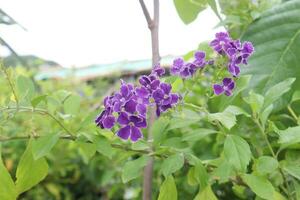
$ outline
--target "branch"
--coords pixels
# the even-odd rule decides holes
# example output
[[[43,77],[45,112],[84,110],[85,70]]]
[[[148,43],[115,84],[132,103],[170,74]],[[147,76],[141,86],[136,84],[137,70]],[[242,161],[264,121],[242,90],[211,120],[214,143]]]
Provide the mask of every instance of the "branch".
[[[147,8],[143,0],[139,0],[140,4],[142,8],[142,10],[146,19],[149,29],[151,29],[152,20],[150,16]]]

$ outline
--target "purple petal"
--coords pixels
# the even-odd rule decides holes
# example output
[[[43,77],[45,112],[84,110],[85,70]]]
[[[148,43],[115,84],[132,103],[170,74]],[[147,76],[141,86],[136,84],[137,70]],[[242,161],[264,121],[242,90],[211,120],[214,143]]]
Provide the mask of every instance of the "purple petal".
[[[115,123],[115,117],[111,115],[108,116],[104,118],[102,124],[103,122],[103,127],[107,129],[109,129],[113,127]]]
[[[129,124],[129,117],[127,113],[123,112],[122,111],[119,115],[118,120],[117,118],[118,123],[122,125],[126,125]]]
[[[165,69],[160,66],[160,64],[159,64],[154,67],[153,72],[157,74],[157,76],[161,77],[164,73],[165,75]]]
[[[136,87],[136,92],[139,97],[143,98],[147,98],[149,95],[149,91],[146,89],[148,88],[146,88],[142,86],[143,87],[137,88]]]
[[[232,91],[230,90],[226,90],[225,93],[226,96],[231,96],[232,95]]]
[[[159,80],[156,80],[152,81],[150,85],[152,90],[158,89],[156,88],[159,86],[160,82]]]
[[[130,113],[134,113],[136,110],[137,103],[133,100],[132,99],[130,100],[126,103],[124,107],[126,109],[124,110]]]
[[[176,104],[178,102],[179,98],[180,97],[176,94],[171,94],[171,104]]]
[[[163,90],[159,89],[158,89],[154,91],[153,94],[153,98],[154,98],[156,102],[160,101],[164,98],[164,94]]]
[[[130,137],[131,141],[135,142],[139,140],[139,139],[143,137],[142,133],[141,133],[140,129],[134,126],[132,126],[131,129],[131,133]]]
[[[151,82],[147,76],[143,75],[143,76],[139,78],[139,81],[141,85],[146,86],[150,84]]]
[[[161,83],[160,86],[160,87],[164,92],[165,94],[169,94],[172,88],[173,87],[169,84],[165,83]]]
[[[138,104],[137,106],[137,110],[139,114],[145,116],[147,112],[147,106],[144,104]]]
[[[228,48],[226,51],[229,57],[230,55],[230,57],[236,54],[237,52],[238,51],[234,48]]]
[[[117,133],[118,136],[124,140],[127,140],[129,137],[130,133],[130,129],[131,129],[129,125],[127,126],[126,126],[120,129],[119,130]]]
[[[228,86],[232,81],[232,79],[230,78],[224,78],[223,80],[223,84],[224,86]]]
[[[146,120],[145,118],[136,116],[130,116],[130,121],[133,122],[136,127],[142,128],[146,128],[147,125]]]
[[[196,60],[201,61],[205,58],[205,52],[200,51],[196,51],[198,52],[195,52],[194,56]]]
[[[219,95],[224,92],[224,90],[222,86],[218,84],[214,84],[213,86],[214,92],[216,95]]]
[[[178,58],[173,61],[173,66],[177,67],[178,68],[182,67],[184,64],[184,60],[182,58]]]
[[[123,97],[127,97],[129,93],[129,90],[127,86],[128,85],[122,84],[120,90],[120,92]]]
[[[242,53],[245,53],[252,54],[254,50],[254,48],[251,42],[244,42],[243,45],[242,49]]]
[[[233,90],[235,86],[235,84],[233,80],[227,87],[229,90]]]
[[[191,75],[188,67],[186,67],[180,72],[180,76],[184,78],[186,78],[190,76]]]

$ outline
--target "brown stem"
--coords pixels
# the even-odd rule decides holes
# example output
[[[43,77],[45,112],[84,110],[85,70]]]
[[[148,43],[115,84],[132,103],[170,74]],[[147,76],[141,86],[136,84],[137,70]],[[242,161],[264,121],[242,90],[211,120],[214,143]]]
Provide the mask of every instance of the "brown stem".
[[[152,20],[150,16],[147,8],[143,0],[139,0],[142,9],[151,33],[152,55],[152,67],[159,63],[160,59],[159,50],[159,36],[158,32],[159,28],[159,0],[153,0],[154,6],[154,11],[153,18]],[[144,170],[143,178],[144,176],[143,185],[143,200],[151,200],[152,198],[152,187],[153,167],[154,161],[153,157],[151,157],[148,162]],[[151,108],[150,112],[150,116],[148,124],[149,128],[148,136],[148,140],[152,140],[152,128],[151,128],[155,120],[155,110]]]

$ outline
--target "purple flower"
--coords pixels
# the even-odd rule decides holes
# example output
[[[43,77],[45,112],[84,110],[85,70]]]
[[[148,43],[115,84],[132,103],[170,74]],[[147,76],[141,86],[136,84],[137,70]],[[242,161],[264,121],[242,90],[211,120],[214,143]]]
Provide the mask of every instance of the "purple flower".
[[[210,42],[210,46],[214,48],[213,49],[217,52],[222,55],[223,54],[225,53],[225,49],[229,41],[230,43],[231,39],[232,38],[230,38],[228,33],[226,32],[220,32],[215,34],[215,39]]]
[[[166,83],[161,83],[158,89],[153,92],[153,98],[156,104],[156,115],[159,116],[160,116],[162,112],[164,112],[169,109],[176,105],[179,99],[179,95],[175,94],[176,93],[171,93],[171,89],[172,89],[171,85]]]
[[[217,95],[221,95],[219,94],[225,93],[225,95],[230,96],[232,95],[232,90],[234,89],[235,85],[234,80],[230,78],[224,78],[223,80],[223,84],[215,84],[213,85],[214,93]]]
[[[118,122],[122,127],[118,130],[117,135],[121,138],[125,140],[129,139],[130,137],[131,141],[135,142],[141,138],[143,137],[142,133],[140,129],[142,128],[146,128],[147,125],[146,120],[145,118],[135,115],[129,115],[125,112],[121,112],[119,115],[117,122],[118,120]]]
[[[155,67],[153,69],[151,74],[153,74],[159,77],[163,76],[165,73],[165,69],[160,66],[160,64],[159,64],[155,65]]]
[[[228,67],[228,71],[232,74],[233,77],[237,77],[239,75],[240,71],[239,65],[238,67],[236,64],[237,63],[231,62],[233,63],[229,63]]]
[[[195,61],[194,59],[193,64],[200,68],[202,68],[207,64],[205,60],[206,55],[205,52],[201,51],[197,51],[197,53],[196,51],[194,55]]]

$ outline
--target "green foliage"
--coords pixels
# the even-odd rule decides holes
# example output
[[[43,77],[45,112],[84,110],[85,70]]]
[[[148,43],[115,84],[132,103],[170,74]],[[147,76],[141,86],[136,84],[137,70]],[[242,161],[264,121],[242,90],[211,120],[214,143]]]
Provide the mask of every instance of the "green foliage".
[[[245,174],[244,176],[243,174],[243,179],[245,182],[251,189],[256,195],[264,199],[270,200],[274,200],[275,190],[270,182],[264,177],[258,176],[251,174]]]
[[[287,79],[288,78],[296,78],[295,87],[299,88],[300,83],[299,80],[300,69],[298,66],[300,62],[299,57],[294,56],[300,54],[299,42],[300,44],[300,21],[298,14],[300,11],[300,0],[293,0],[284,3],[264,13],[259,20],[250,25],[248,30],[242,39],[252,41],[255,47],[255,52],[249,63],[250,67],[244,70],[246,74],[252,74],[252,86],[259,90],[266,92],[271,87],[277,83]],[[275,92],[281,92],[280,90]]]
[[[17,194],[16,187],[13,180],[12,179],[9,173],[3,163],[1,156],[1,145],[0,148],[0,199],[5,200],[13,200],[17,198]]]
[[[246,171],[246,169],[250,161],[251,157],[251,153],[250,148],[247,142],[242,138],[238,136],[234,135],[228,135],[226,138],[224,145],[224,153],[225,157],[227,160],[232,166],[234,168],[239,171]]]
[[[206,8],[206,0],[194,0],[196,1],[188,0],[174,0],[174,4],[179,15],[182,21],[186,24],[188,24],[195,20],[200,12]]]
[[[175,182],[173,176],[169,175],[171,176],[166,177],[166,178],[162,184],[160,188],[160,192],[158,198],[158,200],[168,200],[172,199],[173,200],[177,200],[177,191]]]
[[[32,154],[32,140],[30,140],[28,145],[19,162],[16,173],[16,189],[18,194],[20,194],[28,190],[37,184],[45,178],[48,172],[48,165],[45,159],[44,158],[40,158],[36,160],[34,158]]]
[[[38,159],[43,157],[48,154],[57,142],[59,140],[60,134],[58,133],[50,133],[43,137],[36,139],[32,141],[32,151],[34,159],[34,160],[38,160]]]
[[[184,158],[182,154],[174,154],[163,161],[161,168],[162,172],[165,177],[167,177],[173,173],[179,170],[183,166],[184,162]]]
[[[122,181],[125,183],[140,176],[143,168],[148,162],[150,158],[147,156],[143,156],[139,158],[138,159],[126,162],[126,163],[124,166],[122,173]]]

